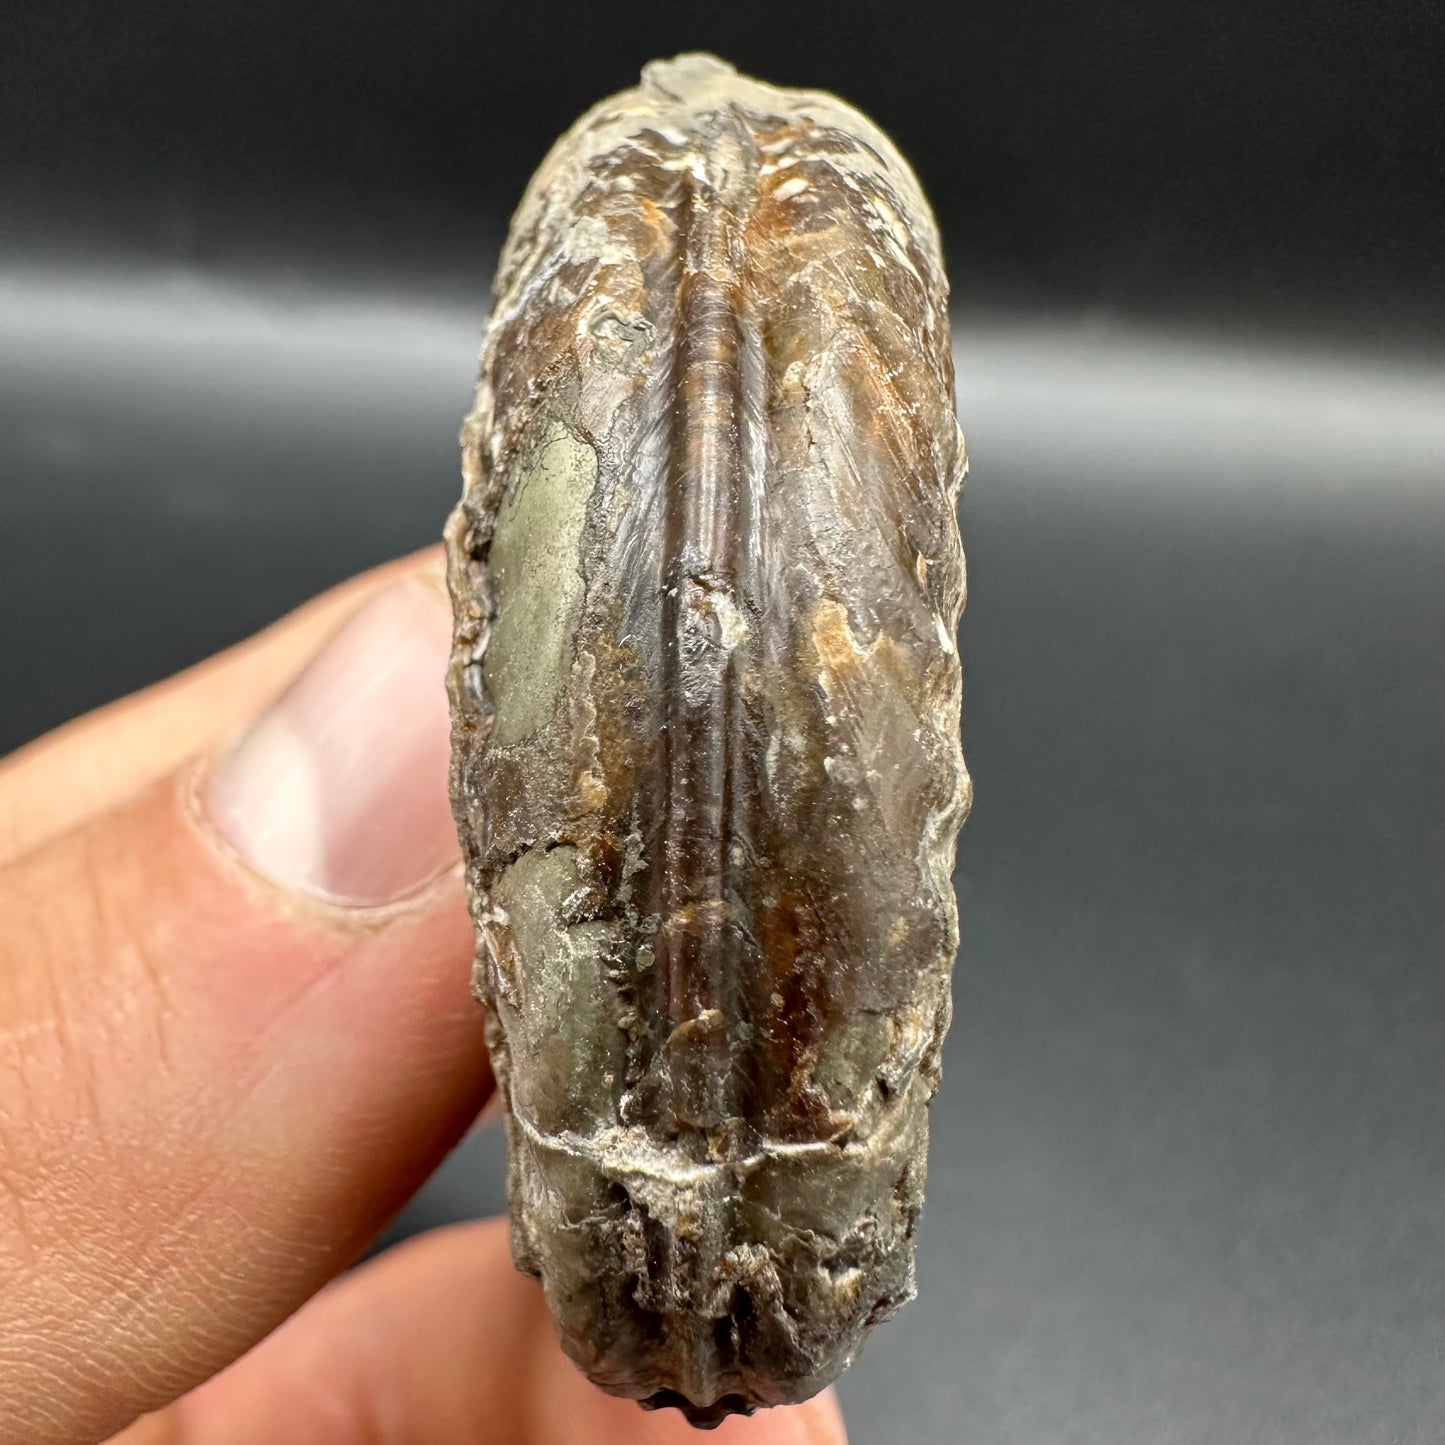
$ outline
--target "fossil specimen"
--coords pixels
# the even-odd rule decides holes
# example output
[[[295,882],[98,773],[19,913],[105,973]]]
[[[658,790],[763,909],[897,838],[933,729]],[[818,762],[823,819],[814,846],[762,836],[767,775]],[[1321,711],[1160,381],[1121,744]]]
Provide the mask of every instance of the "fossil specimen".
[[[851,1362],[867,1330],[914,1294],[914,1237],[957,931],[950,866],[970,794],[959,745],[960,669],[953,642],[965,581],[954,507],[966,463],[954,412],[945,283],[933,218],[909,168],[875,126],[833,97],[756,84],[708,56],[649,65],[639,87],[601,102],[558,142],[525,192],[501,261],[475,405],[463,431],[465,492],[446,530],[455,613],[453,794],[479,942],[475,979],[507,1120],[513,1248],[518,1267],[540,1276],[566,1351],[605,1390],[683,1409],[695,1423],[812,1395]]]

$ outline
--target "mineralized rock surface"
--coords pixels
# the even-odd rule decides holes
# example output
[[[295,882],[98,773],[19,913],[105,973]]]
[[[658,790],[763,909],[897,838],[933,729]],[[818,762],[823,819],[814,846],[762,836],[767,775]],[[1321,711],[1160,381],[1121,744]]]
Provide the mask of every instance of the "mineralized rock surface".
[[[542,1281],[565,1349],[607,1391],[682,1408],[695,1423],[812,1395],[849,1364],[869,1328],[914,1295],[914,1242],[958,927],[950,866],[970,792],[959,744],[960,670],[954,641],[965,581],[954,507],[966,464],[955,414],[945,286],[935,225],[914,176],[885,136],[836,98],[757,84],[706,55],[647,66],[640,86],[600,103],[557,143],[526,191],[501,261],[475,405],[463,431],[465,493],[446,530],[457,628],[449,684],[454,713],[453,795],[479,941],[475,977],[507,1121],[514,1258]]]

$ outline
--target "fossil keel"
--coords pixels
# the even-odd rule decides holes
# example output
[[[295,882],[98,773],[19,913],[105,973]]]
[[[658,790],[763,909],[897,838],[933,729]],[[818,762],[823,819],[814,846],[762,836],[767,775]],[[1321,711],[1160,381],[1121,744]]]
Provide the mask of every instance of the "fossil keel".
[[[639,87],[601,102],[558,142],[527,189],[501,260],[474,408],[463,431],[465,491],[446,529],[457,633],[449,680],[454,719],[453,796],[479,938],[474,981],[506,1110],[514,1257],[541,1279],[565,1349],[607,1391],[684,1409],[695,1424],[812,1395],[849,1364],[868,1329],[914,1294],[913,1246],[957,931],[950,867],[970,792],[958,742],[960,671],[953,640],[965,584],[954,509],[965,457],[954,414],[945,285],[934,223],[912,173],[875,126],[831,96],[758,85],[707,56],[649,65]]]

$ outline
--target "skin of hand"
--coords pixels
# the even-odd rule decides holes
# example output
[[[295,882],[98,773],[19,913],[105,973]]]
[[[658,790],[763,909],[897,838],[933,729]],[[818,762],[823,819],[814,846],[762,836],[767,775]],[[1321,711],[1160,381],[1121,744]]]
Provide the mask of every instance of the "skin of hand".
[[[114,1437],[126,1445],[358,1444],[657,1445],[700,1439],[674,1410],[650,1414],[592,1388],[559,1351],[539,1288],[512,1268],[504,1223],[493,1219],[434,1232],[344,1272],[467,1129],[491,1093],[480,1015],[466,988],[472,944],[446,790],[448,613],[437,555],[428,552],[354,579],[229,652],[62,729],[0,763],[0,1442],[69,1445]],[[804,1405],[724,1422],[712,1439],[757,1445],[842,1445],[845,1432],[831,1391]]]

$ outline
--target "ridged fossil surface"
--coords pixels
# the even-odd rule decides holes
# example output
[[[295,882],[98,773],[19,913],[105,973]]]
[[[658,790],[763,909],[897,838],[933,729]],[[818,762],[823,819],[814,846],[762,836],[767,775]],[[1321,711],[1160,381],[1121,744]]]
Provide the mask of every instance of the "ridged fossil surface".
[[[954,507],[966,464],[955,414],[945,283],[934,221],[910,169],[871,122],[833,97],[757,84],[708,56],[649,65],[639,87],[601,102],[559,141],[527,189],[503,253],[475,403],[464,430],[464,495],[446,530],[457,629],[449,682],[455,719],[453,793],[479,941],[475,979],[507,1120],[514,1257],[541,1280],[568,1354],[604,1390],[683,1409],[696,1424],[814,1394],[852,1361],[868,1328],[914,1295],[914,1241],[957,933],[951,862],[970,793],[959,744],[960,670],[954,640],[965,580]]]

